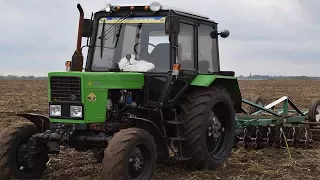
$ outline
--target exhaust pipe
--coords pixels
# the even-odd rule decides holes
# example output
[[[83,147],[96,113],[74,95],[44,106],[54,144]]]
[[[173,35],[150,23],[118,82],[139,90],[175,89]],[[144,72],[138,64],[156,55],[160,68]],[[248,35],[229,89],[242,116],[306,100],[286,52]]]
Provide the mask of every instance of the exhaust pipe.
[[[72,57],[71,64],[71,71],[82,71],[83,65],[83,55],[81,50],[82,36],[84,21],[84,13],[82,8],[80,4],[77,4],[77,7],[79,11],[80,15],[79,19],[78,32],[77,43],[76,50],[73,55]]]

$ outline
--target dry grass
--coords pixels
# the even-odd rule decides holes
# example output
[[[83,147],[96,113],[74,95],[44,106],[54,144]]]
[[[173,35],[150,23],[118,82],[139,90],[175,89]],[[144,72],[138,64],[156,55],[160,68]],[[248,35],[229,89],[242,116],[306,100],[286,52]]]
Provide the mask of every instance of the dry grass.
[[[314,144],[312,148],[307,150],[297,149],[291,149],[292,156],[294,161],[293,164],[290,160],[286,149],[278,149],[246,150],[240,147],[234,149],[231,157],[220,167],[213,171],[187,171],[177,166],[167,167],[159,166],[156,170],[154,180],[161,180],[165,179],[169,180],[228,179],[232,180],[257,179],[320,179],[320,145]],[[47,112],[47,83],[44,81],[0,81],[0,130],[12,124],[25,121],[14,116],[14,112],[36,112],[44,114]],[[320,98],[320,81],[239,81],[242,94],[246,99],[257,95],[262,97],[268,103],[287,94],[300,108],[307,108],[312,99],[316,98]],[[49,166],[48,170],[45,175],[44,179],[80,179],[84,180],[89,179],[98,179],[101,166],[94,161],[90,153],[85,153],[77,152],[71,149],[63,149],[60,155],[52,157]]]

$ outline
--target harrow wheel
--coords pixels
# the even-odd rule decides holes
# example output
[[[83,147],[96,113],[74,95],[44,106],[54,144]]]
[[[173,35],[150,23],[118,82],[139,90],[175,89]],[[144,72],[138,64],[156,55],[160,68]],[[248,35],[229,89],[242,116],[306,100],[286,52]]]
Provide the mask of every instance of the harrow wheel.
[[[292,143],[293,147],[298,148],[299,146],[299,141],[297,133],[297,127],[293,127],[293,132],[292,133],[293,139]]]
[[[281,126],[280,132],[281,134],[280,139],[281,143],[280,143],[282,147],[286,147],[286,140],[289,146],[293,140],[292,136],[293,128],[289,126],[283,126],[282,128]],[[291,130],[292,128],[292,132]]]
[[[249,147],[250,139],[249,133],[247,128],[248,127],[244,128],[244,139],[243,137],[244,144],[244,148],[247,149]]]
[[[258,97],[254,97],[251,101],[256,104],[260,106],[264,106],[264,102],[262,98]],[[250,106],[248,112],[250,114],[251,114],[259,110],[259,109],[252,106]]]
[[[313,100],[308,109],[308,121],[313,122],[320,122],[320,100]]]
[[[285,139],[286,135],[284,129],[284,127],[280,127],[280,146],[283,147],[287,144],[285,144]]]
[[[280,131],[280,130],[282,126],[281,124],[277,124],[276,126],[275,124],[274,136],[274,140],[273,147],[276,148],[280,148],[281,146],[281,135],[282,135]]]
[[[308,149],[312,139],[310,127],[309,125],[305,125],[279,124],[274,125],[258,126],[248,126],[244,128],[243,133],[243,138],[239,138],[243,140],[245,149],[249,149],[249,145],[252,141],[254,144],[254,148],[259,149],[263,148],[264,144],[266,144],[270,147],[277,148],[286,148],[287,146],[297,148],[301,148]],[[287,140],[287,145],[286,143]]]
[[[303,149],[307,149],[309,148],[310,138],[311,133],[310,130],[309,126],[305,125],[306,126],[299,127],[299,129],[297,135],[298,143],[298,147],[305,148]],[[300,144],[302,143],[303,145]]]
[[[275,141],[275,136],[274,138],[275,134],[274,131],[274,127],[270,126],[268,127],[267,138],[267,143],[269,147],[273,147],[272,146]]]
[[[263,138],[262,133],[261,135],[261,130],[262,128],[258,126],[256,127],[256,131],[255,146],[256,149],[261,149],[262,148]]]

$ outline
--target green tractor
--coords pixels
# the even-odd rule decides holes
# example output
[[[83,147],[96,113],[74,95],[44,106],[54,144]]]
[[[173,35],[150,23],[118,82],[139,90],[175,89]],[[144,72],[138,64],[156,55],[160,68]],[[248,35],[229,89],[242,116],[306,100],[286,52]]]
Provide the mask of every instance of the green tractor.
[[[146,5],[134,5],[112,6],[108,4],[104,9],[93,14],[91,19],[84,19],[84,12],[80,5],[76,6],[80,13],[77,47],[71,61],[66,62],[66,72],[52,72],[48,74],[49,117],[28,113],[18,114],[33,123],[28,122],[10,126],[0,133],[0,179],[18,178],[29,179],[41,178],[45,171],[50,154],[58,154],[62,145],[80,151],[91,151],[102,164],[102,177],[108,179],[152,179],[156,164],[167,164],[178,163],[189,169],[213,169],[223,163],[230,155],[234,144],[236,113],[241,112],[241,95],[234,71],[220,71],[218,36],[225,38],[229,36],[229,30],[218,31],[217,23],[204,16],[164,6],[157,2]],[[81,41],[83,37],[87,38],[88,53],[84,69]]]

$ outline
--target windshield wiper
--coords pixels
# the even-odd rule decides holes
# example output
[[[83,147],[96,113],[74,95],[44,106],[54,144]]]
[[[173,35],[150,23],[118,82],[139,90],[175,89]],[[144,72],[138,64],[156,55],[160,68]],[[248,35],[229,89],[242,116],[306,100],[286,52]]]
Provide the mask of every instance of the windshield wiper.
[[[129,17],[134,13],[130,12],[129,13],[123,16],[118,20],[111,26],[105,31],[107,32],[103,32],[102,30],[102,33],[100,37],[98,38],[100,39],[104,38],[106,36],[116,28],[117,28],[117,25],[118,27],[120,23]],[[112,28],[114,29],[111,29]]]
[[[101,42],[100,47],[100,54],[102,60],[104,46],[104,40],[100,39],[102,40],[99,42]],[[105,28],[105,24],[106,24],[104,20],[102,30],[101,32],[103,33]],[[102,36],[101,34],[100,38]]]
[[[107,38],[104,37],[108,35],[112,32],[120,25],[120,27],[122,23],[120,23],[129,17],[134,13],[132,12],[130,12],[128,13],[127,14],[123,16],[118,20],[111,26],[105,31],[104,30],[105,25],[105,21],[104,21],[102,30],[101,35],[99,38],[101,41],[100,54],[102,59],[104,46],[104,41],[109,39],[109,38],[113,36],[110,36]]]

